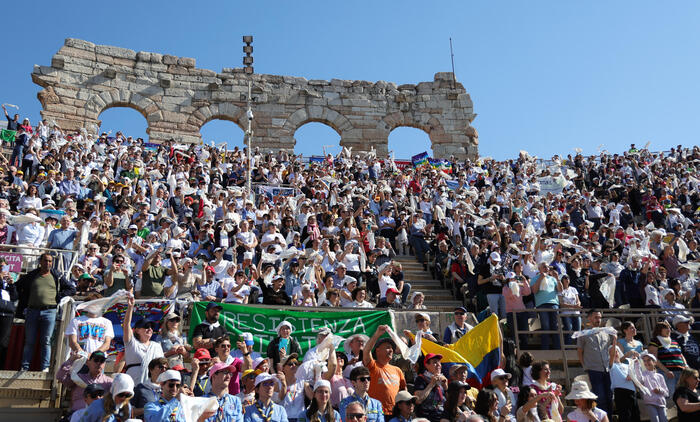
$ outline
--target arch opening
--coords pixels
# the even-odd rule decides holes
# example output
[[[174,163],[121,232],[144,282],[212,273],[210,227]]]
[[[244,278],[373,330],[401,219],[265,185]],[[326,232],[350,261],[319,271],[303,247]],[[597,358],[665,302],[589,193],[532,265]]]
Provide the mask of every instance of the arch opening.
[[[337,131],[327,124],[322,122],[310,121],[300,126],[294,133],[295,143],[294,150],[295,154],[302,154],[307,157],[312,156],[321,156],[327,154],[337,155],[341,150],[340,140],[341,138]]]
[[[143,138],[145,142],[149,142],[147,133],[148,123],[142,112],[135,107],[125,104],[115,104],[107,107],[99,114],[98,119],[101,122],[99,128],[99,133],[107,133],[111,136],[115,136],[119,130],[126,137],[130,136],[134,138]]]
[[[231,151],[237,147],[242,150],[245,146],[245,133],[239,125],[229,119],[219,117],[215,117],[207,122],[201,127],[199,132],[202,138],[203,143],[209,145],[213,142],[217,146],[225,144],[228,150]]]
[[[395,159],[408,160],[414,155],[418,154],[425,151],[432,156],[432,142],[428,133],[421,129],[409,126],[399,126],[391,130],[388,139],[388,150],[390,155],[393,152]]]

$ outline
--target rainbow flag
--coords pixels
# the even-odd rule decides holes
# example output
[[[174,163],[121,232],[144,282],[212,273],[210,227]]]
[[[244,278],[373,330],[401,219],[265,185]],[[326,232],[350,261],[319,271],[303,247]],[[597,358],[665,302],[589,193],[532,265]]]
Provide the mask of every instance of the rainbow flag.
[[[425,167],[429,165],[429,158],[427,152],[422,152],[422,153],[415,155],[411,158],[411,161],[415,169],[416,168],[420,168]]]
[[[454,365],[466,365],[468,369],[468,382],[475,387],[480,388],[490,384],[490,373],[500,366],[502,338],[497,316],[492,314],[453,344],[441,346],[423,338],[421,350],[423,354],[436,353],[443,356],[442,363],[443,371],[449,374],[449,368]]]

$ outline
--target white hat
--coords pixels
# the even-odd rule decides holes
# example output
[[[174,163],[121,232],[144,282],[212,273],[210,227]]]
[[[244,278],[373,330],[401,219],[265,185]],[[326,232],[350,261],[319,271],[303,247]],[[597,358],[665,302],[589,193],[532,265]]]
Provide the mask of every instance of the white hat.
[[[285,326],[286,326],[290,328],[290,330],[294,331],[294,329],[293,325],[289,322],[285,320],[282,320],[275,329],[276,332],[279,333],[280,329]]]
[[[110,392],[114,398],[115,397],[122,393],[129,392],[133,397],[134,393],[134,382],[130,375],[119,373],[113,377],[112,384],[110,390]]]
[[[390,262],[385,262],[385,263],[380,266],[379,266],[378,270],[378,274],[381,274],[390,264]]]
[[[593,394],[590,390],[588,384],[584,381],[575,381],[572,385],[570,393],[566,397],[567,400],[588,399],[597,399],[597,395]]]
[[[181,235],[185,231],[181,228],[176,226],[173,230],[173,237],[175,237],[175,238]]]
[[[322,335],[326,336],[332,334],[332,330],[328,327],[324,326],[319,329],[317,333],[317,337]]]
[[[274,380],[279,386],[279,380],[275,377],[272,375],[268,373],[262,373],[258,375],[257,375],[255,379],[255,387],[256,387],[261,383],[271,380]]]
[[[493,379],[501,377],[505,377],[509,379],[513,376],[511,374],[506,372],[502,369],[501,368],[497,368],[491,372],[491,379]]]
[[[672,322],[673,327],[675,328],[677,324],[687,322],[691,322],[691,318],[688,317],[682,314],[677,314],[677,315],[673,317]]]
[[[642,359],[645,357],[649,357],[652,361],[656,362],[657,360],[656,356],[648,352],[648,350],[643,350],[641,354],[640,355],[640,359]]]
[[[317,381],[316,381],[313,387],[313,391],[315,392],[318,388],[325,387],[331,390],[331,385],[329,381],[327,380],[321,379]]]
[[[490,258],[492,261],[499,262],[501,261],[501,258],[499,253],[494,251],[490,254]]]
[[[516,274],[512,271],[511,271],[506,274],[506,279],[514,279],[516,276]]]
[[[252,252],[244,252],[243,256],[243,260],[252,260],[254,255],[254,253]]]
[[[180,372],[172,369],[170,369],[161,373],[158,377],[156,381],[158,384],[173,380],[181,381],[181,377]]]

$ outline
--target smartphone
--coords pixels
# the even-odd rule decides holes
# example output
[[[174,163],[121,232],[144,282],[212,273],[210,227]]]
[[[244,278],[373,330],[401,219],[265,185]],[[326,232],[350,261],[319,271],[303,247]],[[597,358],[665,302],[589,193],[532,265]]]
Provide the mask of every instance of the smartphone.
[[[281,338],[279,342],[279,350],[286,349],[286,348],[289,343],[289,339],[287,338]]]

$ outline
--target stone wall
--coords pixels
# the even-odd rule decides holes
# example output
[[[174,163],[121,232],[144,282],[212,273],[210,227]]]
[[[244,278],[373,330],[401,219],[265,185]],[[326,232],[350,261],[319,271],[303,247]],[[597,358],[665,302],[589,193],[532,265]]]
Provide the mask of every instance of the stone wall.
[[[220,72],[196,68],[195,59],[93,44],[83,40],[69,38],[52,59],[50,66],[35,66],[32,75],[33,81],[44,88],[37,95],[43,107],[42,116],[70,130],[84,127],[94,132],[100,124],[99,114],[110,107],[131,107],[140,112],[148,121],[147,131],[151,142],[161,142],[172,138],[182,142],[201,142],[200,128],[207,122],[214,119],[231,120],[245,130],[247,126],[246,107],[249,77],[241,69],[225,68]],[[435,157],[447,157],[452,154],[460,158],[478,156],[478,134],[470,124],[475,116],[471,99],[461,83],[453,82],[451,73],[436,73],[433,82],[401,85],[383,81],[313,80],[298,77],[256,74],[252,75],[254,105],[253,144],[267,150],[294,150],[296,129],[308,122],[322,122],[333,128],[341,137],[340,144],[356,151],[367,151],[372,146],[381,154],[386,153],[389,133],[396,127],[407,126],[418,128],[429,134]]]

